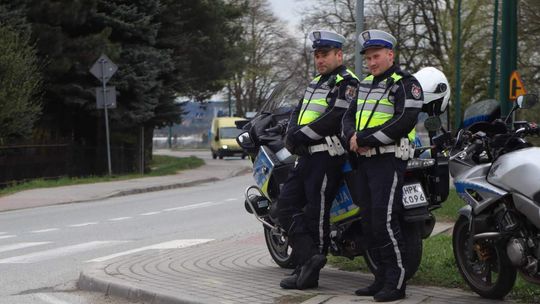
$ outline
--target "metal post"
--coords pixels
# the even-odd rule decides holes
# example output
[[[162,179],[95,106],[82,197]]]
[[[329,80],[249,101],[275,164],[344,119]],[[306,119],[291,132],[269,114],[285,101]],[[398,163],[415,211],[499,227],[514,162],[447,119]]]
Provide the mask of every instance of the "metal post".
[[[144,126],[142,126],[141,129],[141,175],[144,175],[144,158],[145,154],[144,145]]]
[[[229,115],[227,116],[231,117],[233,116],[232,113],[232,97],[230,91],[228,93],[228,103]]]
[[[455,130],[459,129],[461,125],[461,4],[462,0],[458,0],[457,3],[456,26],[457,28],[456,33],[456,53],[455,62],[456,69],[455,88],[456,86],[455,95]]]
[[[517,63],[517,1],[513,0],[502,0],[502,24],[501,47],[501,51],[500,84],[499,88],[500,92],[501,117],[506,117],[511,110],[512,106],[509,100],[510,91],[509,84],[510,76],[513,70],[515,70]]]
[[[105,118],[106,134],[107,157],[108,165],[108,175],[112,175],[111,159],[110,146],[109,125],[108,120],[108,111],[107,94],[106,90],[105,71],[105,60],[101,59],[103,60],[100,60],[101,66],[101,71],[103,76],[102,83],[102,84],[104,107]]]
[[[364,16],[364,0],[356,0],[356,36],[354,37],[355,45],[355,74],[359,79],[363,79],[362,74],[362,65],[363,57],[360,53],[360,46],[357,38],[363,30]]]
[[[171,149],[172,149],[172,126],[173,125],[169,124],[168,131],[168,140],[167,138],[168,148]]]
[[[492,99],[496,98],[495,97],[495,89],[496,75],[497,53],[497,44],[498,22],[498,6],[499,0],[494,0],[494,11],[493,24],[492,39],[491,60],[490,75],[490,79],[488,93],[488,97]]]

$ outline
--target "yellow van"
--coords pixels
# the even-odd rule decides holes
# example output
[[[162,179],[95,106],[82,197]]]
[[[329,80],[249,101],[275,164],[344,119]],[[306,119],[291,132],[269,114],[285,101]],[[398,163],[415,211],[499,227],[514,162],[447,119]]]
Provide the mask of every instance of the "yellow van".
[[[244,159],[246,155],[242,149],[237,143],[236,138],[242,131],[242,130],[236,128],[235,121],[240,120],[245,120],[244,118],[236,117],[217,117],[213,119],[209,136],[211,152],[213,159],[217,158],[221,159],[225,156],[230,156],[239,155]]]

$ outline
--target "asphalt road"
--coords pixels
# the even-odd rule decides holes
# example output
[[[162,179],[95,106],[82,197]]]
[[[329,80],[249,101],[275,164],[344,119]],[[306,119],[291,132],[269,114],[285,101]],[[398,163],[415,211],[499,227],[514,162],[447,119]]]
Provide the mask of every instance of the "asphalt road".
[[[249,174],[219,182],[172,190],[115,198],[92,202],[34,208],[0,213],[0,303],[45,303],[54,304],[77,303],[106,303],[115,304],[128,303],[122,299],[105,298],[102,294],[79,291],[75,285],[81,269],[90,263],[103,261],[134,252],[189,246],[201,243],[260,231],[260,224],[243,209],[243,190],[253,182]],[[223,160],[232,165],[243,160],[232,158]],[[203,158],[211,157],[204,152]]]

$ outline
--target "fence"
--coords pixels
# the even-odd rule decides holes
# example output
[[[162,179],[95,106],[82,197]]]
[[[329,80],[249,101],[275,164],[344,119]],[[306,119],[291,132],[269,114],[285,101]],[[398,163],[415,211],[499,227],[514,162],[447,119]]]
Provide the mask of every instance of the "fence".
[[[0,146],[0,188],[13,183],[36,178],[52,179],[67,176],[77,176],[100,175],[107,173],[107,163],[106,152],[103,147],[76,145],[77,144],[50,144],[46,145],[30,145]],[[139,149],[124,145],[111,147],[111,159],[114,174],[139,171],[141,153]]]

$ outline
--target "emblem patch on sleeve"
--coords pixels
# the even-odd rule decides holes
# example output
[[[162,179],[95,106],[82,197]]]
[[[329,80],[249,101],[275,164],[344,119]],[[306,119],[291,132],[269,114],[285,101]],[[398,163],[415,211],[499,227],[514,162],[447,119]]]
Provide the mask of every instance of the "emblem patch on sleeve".
[[[415,84],[412,84],[411,91],[411,93],[414,99],[419,99],[421,98],[422,90],[420,87]]]
[[[357,93],[357,86],[347,85],[345,92],[345,98],[348,102],[352,102],[355,101]]]

